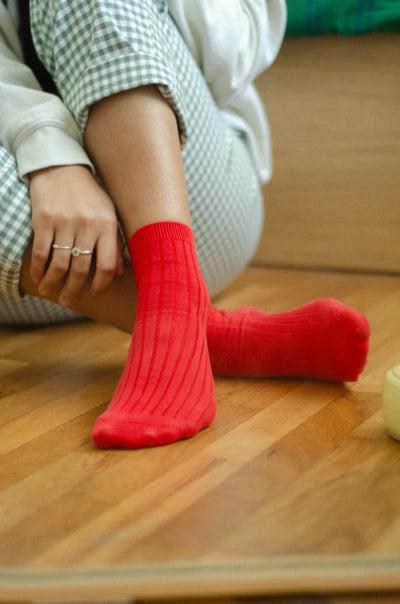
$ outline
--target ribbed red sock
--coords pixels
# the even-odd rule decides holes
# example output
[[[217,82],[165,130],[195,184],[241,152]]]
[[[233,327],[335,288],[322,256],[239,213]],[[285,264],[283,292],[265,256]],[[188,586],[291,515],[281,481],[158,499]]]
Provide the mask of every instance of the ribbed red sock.
[[[285,376],[311,378],[332,381],[356,381],[366,363],[369,344],[369,327],[367,319],[360,312],[333,299],[318,299],[294,310],[278,314],[270,314],[253,307],[241,308],[231,312],[212,309],[208,322],[207,336],[212,368],[216,375],[252,377],[271,377]]]
[[[138,294],[137,315],[127,362],[115,394],[106,411],[97,419],[92,432],[92,440],[101,447],[114,447],[133,448],[165,444],[191,436],[210,424],[215,414],[214,385],[206,339],[206,327],[210,306],[210,300],[198,265],[192,230],[184,224],[172,222],[160,222],[148,225],[138,230],[131,238],[128,245],[136,278]]]

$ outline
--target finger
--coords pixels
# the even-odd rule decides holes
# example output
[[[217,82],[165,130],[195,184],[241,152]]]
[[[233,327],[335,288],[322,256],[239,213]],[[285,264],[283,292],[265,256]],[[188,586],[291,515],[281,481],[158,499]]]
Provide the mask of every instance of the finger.
[[[91,254],[86,254],[72,255],[69,271],[66,281],[60,292],[58,300],[59,303],[64,306],[70,306],[78,297],[88,277],[93,259],[93,250],[96,242],[88,243],[87,237],[84,244],[75,242],[73,247],[86,251],[91,251]]]
[[[110,235],[106,235],[98,239],[96,250],[96,270],[91,287],[91,293],[94,295],[104,292],[110,285],[116,273],[118,264],[117,257],[118,253],[117,248],[117,240],[116,233]]]
[[[42,229],[39,231],[35,231],[34,235],[30,267],[30,275],[33,282],[38,285],[45,273],[47,263],[51,253],[51,246],[53,239],[53,229],[48,229],[44,230]]]
[[[40,294],[45,296],[60,286],[62,280],[69,269],[71,260],[71,250],[65,249],[53,249],[50,263],[40,284],[38,289]],[[68,246],[72,248],[74,239],[73,232],[59,230],[55,232],[54,243],[61,246]]]

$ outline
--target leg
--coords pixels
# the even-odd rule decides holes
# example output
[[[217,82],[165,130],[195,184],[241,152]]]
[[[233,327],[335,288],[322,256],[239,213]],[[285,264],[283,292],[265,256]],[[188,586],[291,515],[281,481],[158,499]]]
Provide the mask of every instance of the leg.
[[[190,137],[183,154],[195,231],[197,230],[198,249],[210,288],[216,291],[224,279],[231,280],[245,263],[257,240],[258,231],[251,226],[260,222],[259,192],[243,143],[223,124],[205,90],[203,101],[208,104],[208,111],[199,110],[202,104],[194,101],[203,93],[193,87],[193,75],[187,79],[187,96],[194,95],[188,105],[191,111],[188,118]],[[367,326],[358,315],[352,315],[354,320],[341,320],[342,331],[337,332],[336,307],[329,303],[322,309],[321,305],[307,308],[307,313],[299,312],[299,318],[306,313],[312,320],[312,329],[320,336],[322,327],[325,333],[319,341],[326,355],[324,360],[325,368],[323,373],[319,365],[320,353],[314,356],[305,368],[298,360],[308,356],[309,336],[303,322],[296,319],[296,313],[274,316],[251,313],[245,318],[243,312],[229,313],[213,311],[208,322],[208,341],[214,372],[231,375],[295,375],[338,380],[355,378],[365,362]],[[75,314],[49,302],[28,296],[19,301],[19,275],[22,253],[31,235],[29,220],[29,202],[25,185],[18,180],[13,159],[2,149],[1,171],[1,202],[5,204],[2,225],[8,227],[1,239],[2,251],[7,257],[1,267],[2,296],[0,319],[3,323],[49,323],[76,318]],[[124,279],[116,279],[112,290],[95,299],[86,290],[73,310],[131,333],[135,315],[136,289],[132,270],[127,266]],[[24,292],[36,295],[35,286],[29,280],[29,249],[23,263],[21,282]],[[344,373],[342,368],[338,367],[336,357],[346,359],[341,350],[352,359],[352,373]],[[331,338],[335,335],[342,343],[342,348],[334,347],[334,354],[330,356]],[[13,222],[20,224],[17,247],[15,234],[9,227]],[[204,147],[214,150],[211,160],[204,151]],[[18,209],[18,216],[13,217],[13,203]],[[253,223],[245,223],[248,216],[256,218]],[[254,341],[254,331],[263,337]],[[328,329],[330,324],[336,328],[334,332]],[[240,260],[234,255],[239,248]],[[223,222],[232,217],[232,224]],[[232,240],[224,239],[228,233]],[[219,240],[225,244],[218,248]],[[16,254],[7,252],[16,249]],[[287,334],[289,325],[291,338]]]
[[[100,101],[91,108],[85,134],[86,147],[117,207],[126,239],[129,240],[133,233],[145,225],[159,221],[176,221],[191,226],[188,198],[176,119],[170,106],[161,96],[156,87],[146,86],[115,94]]]
[[[171,23],[166,19],[163,24],[169,29],[164,37],[170,41],[168,53],[174,58],[179,85],[179,94],[175,95],[176,114],[179,123],[185,122],[188,140],[183,151],[183,158],[189,195],[191,213],[201,267],[211,293],[215,293],[235,277],[248,261],[256,245],[260,230],[261,218],[260,192],[244,144],[237,135],[226,126],[212,100],[199,73],[184,48]],[[216,329],[225,339],[227,329],[234,334],[243,329],[243,312],[228,316],[214,312],[210,318],[208,332],[214,369],[220,373],[252,375],[299,374],[314,377],[321,375],[317,363],[305,369],[291,363],[278,365],[265,357],[261,368],[246,367],[244,363],[230,357],[226,350],[222,350],[215,335]],[[104,68],[102,91],[87,85],[85,100],[79,90],[74,91],[65,86],[65,99],[79,122],[84,126],[87,107],[103,92],[110,94],[118,92],[121,83],[111,79]],[[283,318],[276,326],[273,336],[285,343],[281,353],[289,357],[292,345]],[[58,81],[62,82],[63,76],[68,81],[70,72],[77,72],[81,68],[78,64],[72,69],[67,66],[58,75]],[[343,373],[333,368],[330,373],[324,373],[325,379],[343,379]],[[125,325],[124,329],[129,329],[132,322],[132,313],[124,320],[118,316],[118,326]],[[169,92],[178,87],[161,73],[160,77],[169,87]],[[365,359],[365,344],[357,363],[357,371],[361,368]],[[300,337],[297,341],[303,354],[308,344]],[[351,341],[346,349],[353,351],[358,341],[355,337],[353,345]],[[185,97],[186,113],[183,117],[181,97]],[[271,325],[271,317],[266,314],[264,323],[267,327]],[[123,73],[128,74],[135,70],[128,65]],[[128,88],[135,83],[127,80],[122,86]],[[327,351],[329,347],[329,336],[323,340]],[[81,78],[76,78],[82,91],[81,80],[85,78],[84,72]],[[331,316],[329,303],[326,307],[326,314]],[[318,332],[319,324],[317,319],[313,325]],[[228,369],[229,363],[235,363],[235,368]],[[318,312],[316,316],[321,318],[324,313]],[[229,350],[233,350],[233,343],[229,343]],[[88,308],[85,313],[93,316]],[[350,332],[357,329],[355,323]],[[293,315],[290,322],[293,330]],[[270,337],[271,333],[266,333],[265,338]],[[328,365],[334,363],[330,357]],[[217,362],[224,355],[224,361]],[[42,36],[44,40],[52,36]],[[300,320],[298,328],[302,329]]]
[[[214,373],[226,375],[243,375],[257,377],[286,375],[339,381],[356,380],[365,363],[368,346],[369,327],[361,314],[334,300],[318,300],[294,311],[277,315],[269,315],[256,309],[241,309],[233,313],[220,312],[214,309],[208,321],[208,344]],[[89,151],[97,164],[104,167],[103,178],[114,199],[124,200],[121,217],[128,216],[127,221],[131,220],[131,231],[150,220],[152,210],[155,217],[174,215],[177,199],[185,198],[184,179],[164,182],[158,189],[149,188],[148,183],[158,183],[159,166],[164,162],[165,150],[159,151],[159,146],[149,149],[149,154],[160,154],[160,160],[153,165],[158,170],[150,175],[147,168],[134,170],[135,162],[137,131],[130,119],[122,120],[117,116],[134,114],[136,90],[101,102],[91,111],[86,133]],[[148,196],[147,203],[132,211],[132,193],[138,190],[141,185],[141,200]],[[118,162],[113,163],[113,158],[118,155],[118,150],[125,157],[132,158],[125,173]],[[149,121],[160,122],[154,109],[148,105]],[[146,120],[144,115],[140,121],[143,128],[142,138],[148,138]],[[109,124],[113,125],[113,140],[109,140]],[[174,133],[174,122],[165,140]],[[143,181],[138,183],[138,176],[145,174]],[[177,189],[176,183],[181,181],[182,189]],[[174,173],[173,169],[167,169],[166,174]],[[176,159],[179,164],[179,153],[177,148]],[[159,135],[154,139],[161,142]]]
[[[215,413],[214,390],[205,332],[210,303],[197,261],[192,231],[188,226],[190,219],[177,125],[173,111],[155,88],[139,88],[115,95],[99,102],[90,113],[86,131],[87,147],[117,207],[127,239],[138,287],[138,306],[135,326],[127,363],[116,392],[106,412],[97,420],[92,435],[97,445],[133,447],[163,444],[192,435],[209,424]],[[130,161],[121,161],[121,155]]]
[[[111,95],[91,107],[85,134],[88,149],[117,208],[128,244],[137,284],[138,298],[136,321],[127,363],[116,392],[107,410],[97,421],[93,431],[93,440],[100,446],[121,446],[130,448],[168,443],[192,435],[209,424],[215,415],[214,387],[206,340],[206,322],[210,306],[209,296],[197,261],[190,219],[178,128],[174,111],[155,87],[132,85],[131,89]],[[133,44],[138,23],[144,26],[142,31],[150,32],[161,23],[160,15],[152,9],[153,4],[104,2],[97,2],[96,26],[100,35],[109,29],[109,11],[102,24],[102,10],[107,5],[116,19],[121,17],[132,40],[132,76],[136,80],[140,71]],[[120,56],[115,65],[120,69],[124,59]],[[116,35],[123,33],[117,28]]]

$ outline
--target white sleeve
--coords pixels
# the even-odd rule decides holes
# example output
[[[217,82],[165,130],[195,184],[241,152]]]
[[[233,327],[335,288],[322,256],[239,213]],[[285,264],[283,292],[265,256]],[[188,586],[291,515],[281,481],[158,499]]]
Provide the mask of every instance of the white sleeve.
[[[27,180],[27,174],[31,171],[54,165],[81,164],[88,165],[93,171],[93,167],[83,147],[82,136],[73,117],[57,96],[42,91],[31,70],[23,63],[22,55],[12,21],[8,16],[6,11],[3,7],[0,13],[0,143],[16,157],[19,175],[22,179]]]
[[[275,60],[282,42],[286,25],[286,5],[285,0],[169,0],[169,10],[207,81],[219,106],[223,106],[228,99],[239,93]]]

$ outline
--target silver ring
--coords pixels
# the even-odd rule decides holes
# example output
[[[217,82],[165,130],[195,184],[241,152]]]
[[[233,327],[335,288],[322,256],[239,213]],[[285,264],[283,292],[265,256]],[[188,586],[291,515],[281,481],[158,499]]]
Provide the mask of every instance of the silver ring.
[[[70,246],[62,246],[54,243],[52,246],[52,248],[56,249],[71,250],[72,250],[72,247]]]
[[[75,246],[76,247],[67,246],[63,246],[56,244],[51,245],[54,249],[58,249],[67,250],[71,251],[72,255],[76,257],[80,255],[90,255],[94,252],[91,250],[82,250],[79,248]]]
[[[73,256],[85,255],[89,255],[93,253],[93,251],[91,250],[81,250],[81,249],[77,247],[73,247],[71,251]]]

